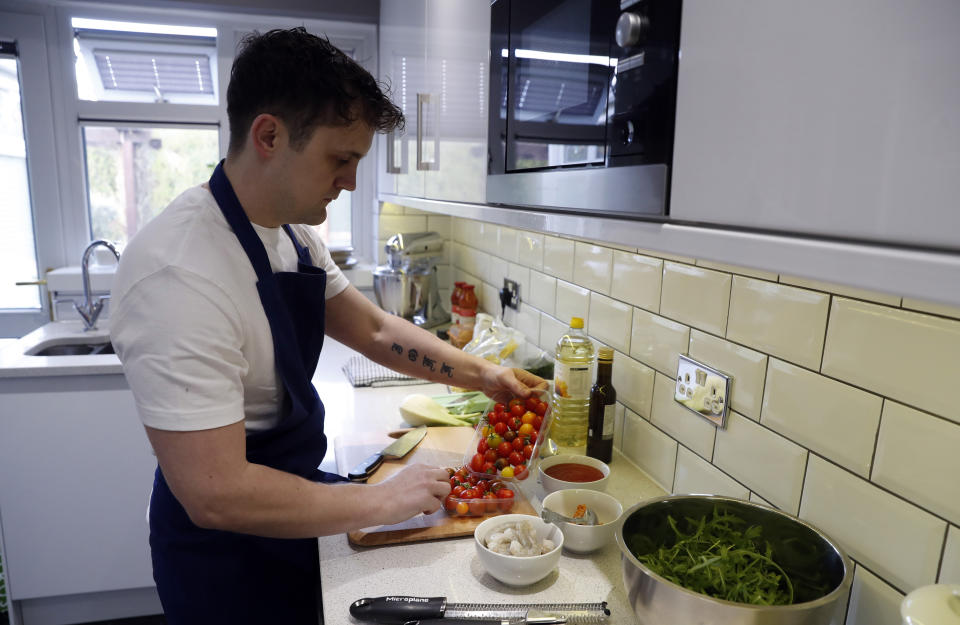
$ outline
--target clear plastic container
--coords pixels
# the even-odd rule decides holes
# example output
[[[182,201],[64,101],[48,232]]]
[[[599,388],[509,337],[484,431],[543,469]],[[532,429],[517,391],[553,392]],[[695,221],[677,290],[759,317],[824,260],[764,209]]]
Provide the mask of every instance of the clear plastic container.
[[[531,395],[540,409],[531,402],[529,407],[526,400],[519,400],[523,405],[523,409],[511,414],[511,404],[494,404],[494,408],[480,419],[470,444],[465,453],[463,463],[470,473],[479,477],[487,476],[509,483],[528,478],[537,461],[542,443],[546,437],[540,435],[550,430],[552,418],[549,393],[539,390]],[[512,449],[506,454],[498,452],[502,442],[508,442]],[[485,456],[492,449],[496,455],[485,457],[482,463],[474,461],[477,455]],[[511,457],[511,453],[517,453],[518,457]],[[519,445],[513,440],[520,440]]]
[[[504,481],[488,477],[481,477],[470,473],[464,466],[456,469],[449,469],[452,489],[461,486],[462,492],[455,496],[454,491],[444,500],[444,510],[448,515],[456,517],[475,517],[510,512],[513,508],[517,495],[515,491]]]
[[[587,440],[589,415],[590,391],[594,381],[594,372],[596,364],[595,348],[583,329],[583,318],[573,317],[566,333],[559,338],[556,347],[554,368],[553,411],[553,419],[549,435],[560,447],[585,447]]]

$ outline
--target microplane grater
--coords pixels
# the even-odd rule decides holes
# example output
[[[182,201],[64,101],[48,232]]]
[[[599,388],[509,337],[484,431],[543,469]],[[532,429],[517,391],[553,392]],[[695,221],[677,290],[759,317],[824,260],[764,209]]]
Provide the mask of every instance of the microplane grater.
[[[397,595],[356,600],[350,607],[350,614],[358,620],[383,624],[400,624],[437,619],[467,625],[472,621],[498,621],[510,623],[565,623],[569,625],[602,625],[611,614],[606,602],[588,603],[533,603],[511,604],[485,603],[448,603],[445,597],[417,597]]]

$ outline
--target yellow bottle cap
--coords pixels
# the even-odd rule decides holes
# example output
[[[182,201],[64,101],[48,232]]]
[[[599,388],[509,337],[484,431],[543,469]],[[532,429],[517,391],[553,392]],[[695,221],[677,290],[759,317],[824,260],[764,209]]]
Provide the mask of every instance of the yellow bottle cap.
[[[612,361],[614,354],[614,350],[609,347],[598,347],[598,359],[603,360]]]
[[[570,327],[576,329],[583,329],[583,319],[579,317],[572,317],[570,323]]]

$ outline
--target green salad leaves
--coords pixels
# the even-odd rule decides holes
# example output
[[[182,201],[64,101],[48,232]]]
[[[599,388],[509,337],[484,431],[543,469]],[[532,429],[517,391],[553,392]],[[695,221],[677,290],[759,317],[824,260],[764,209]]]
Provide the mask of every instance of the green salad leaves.
[[[772,558],[772,549],[768,542],[761,540],[762,528],[758,525],[747,526],[747,522],[732,513],[714,508],[712,518],[686,518],[682,528],[671,515],[667,519],[676,539],[675,543],[647,552],[635,543],[630,544],[631,550],[640,562],[659,575],[690,590],[723,600],[758,605],[788,605],[794,601],[794,588],[787,574]]]

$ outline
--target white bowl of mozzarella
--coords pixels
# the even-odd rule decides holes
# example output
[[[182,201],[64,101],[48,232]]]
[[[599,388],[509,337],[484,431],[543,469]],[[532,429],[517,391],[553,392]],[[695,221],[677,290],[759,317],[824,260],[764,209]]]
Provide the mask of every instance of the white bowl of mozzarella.
[[[544,579],[557,567],[563,545],[564,535],[557,526],[545,522],[538,517],[522,514],[506,514],[492,517],[482,522],[474,531],[476,552],[483,567],[491,576],[505,584],[513,586],[526,586]]]

